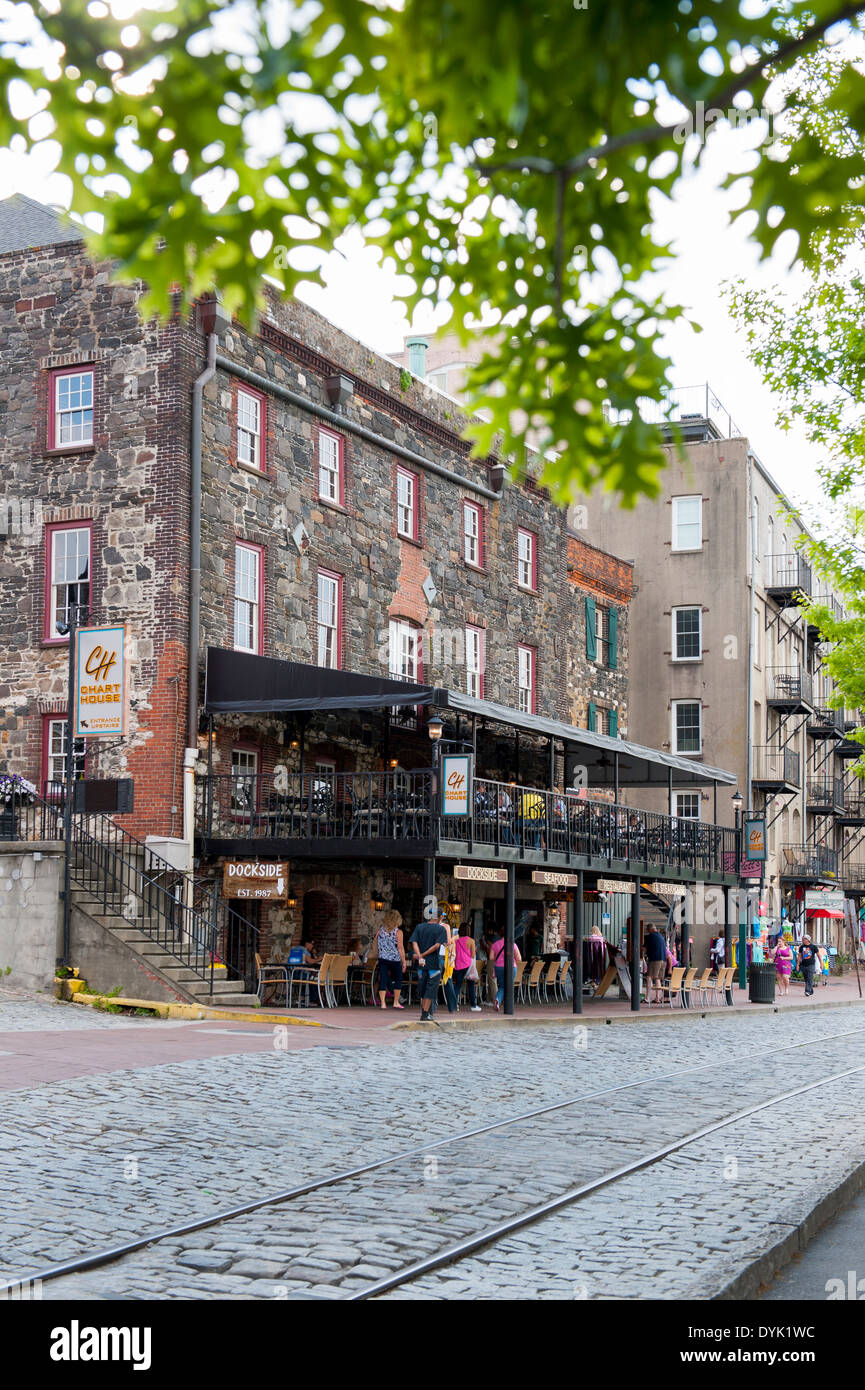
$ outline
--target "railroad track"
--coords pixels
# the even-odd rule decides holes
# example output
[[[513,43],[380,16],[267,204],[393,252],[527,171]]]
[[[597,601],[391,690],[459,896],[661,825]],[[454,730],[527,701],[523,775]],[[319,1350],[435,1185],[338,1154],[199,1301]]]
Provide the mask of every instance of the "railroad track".
[[[798,1049],[839,1046],[865,1034],[865,1028],[855,1028],[787,1045],[781,1057],[727,1056],[693,1067],[646,1075],[617,1085],[590,1090],[338,1172],[202,1218],[149,1233],[111,1248],[92,1252],[27,1276],[45,1285],[70,1275],[86,1273],[148,1249],[268,1211],[272,1218],[284,1215],[291,1221],[310,1214],[310,1204],[303,1201],[312,1197],[316,1231],[326,1240],[326,1217],[316,1195],[343,1186],[351,1215],[365,1179],[376,1176],[374,1187],[386,1205],[388,1180],[404,1193],[409,1166],[449,1153],[468,1175],[484,1172],[486,1166],[501,1162],[501,1150],[489,1148],[489,1137],[502,1138],[525,1126],[548,1166],[558,1160],[558,1191],[503,1215],[499,1221],[483,1224],[448,1240],[448,1229],[440,1230],[445,1242],[421,1259],[408,1263],[398,1258],[389,1272],[358,1287],[347,1286],[341,1296],[350,1302],[374,1298],[444,1266],[453,1264],[486,1247],[656,1163],[712,1134],[817,1089],[865,1072],[865,1066],[843,1066],[841,1058],[816,1080],[800,1087],[764,1094],[767,1087],[777,1086],[765,1073],[777,1063],[788,1068],[788,1055]],[[644,1145],[639,1153],[610,1165],[607,1151],[633,1146],[633,1138],[602,1141],[599,1155],[596,1140],[574,1131],[569,1112],[583,1106],[586,1117],[605,1106],[629,1106],[638,1092],[654,1096],[674,1085],[680,1089],[709,1075],[736,1075],[740,1090],[745,1083],[764,1092],[733,1112],[717,1114],[719,1102],[704,1092],[680,1098],[686,1108],[697,1105],[710,1112],[697,1127]],[[742,1083],[743,1074],[748,1068],[761,1071],[758,1080]],[[646,1119],[644,1104],[634,1113],[635,1129]],[[581,1167],[580,1181],[574,1182],[574,1166]]]

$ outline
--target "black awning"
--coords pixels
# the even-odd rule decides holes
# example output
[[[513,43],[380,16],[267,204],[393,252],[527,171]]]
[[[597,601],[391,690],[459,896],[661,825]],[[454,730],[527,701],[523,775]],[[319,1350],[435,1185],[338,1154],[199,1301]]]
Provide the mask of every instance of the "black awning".
[[[225,712],[259,713],[349,709],[358,710],[397,706],[444,704],[443,693],[434,688],[392,678],[375,677],[347,671],[325,668],[208,646],[205,682],[205,709],[208,713]]]

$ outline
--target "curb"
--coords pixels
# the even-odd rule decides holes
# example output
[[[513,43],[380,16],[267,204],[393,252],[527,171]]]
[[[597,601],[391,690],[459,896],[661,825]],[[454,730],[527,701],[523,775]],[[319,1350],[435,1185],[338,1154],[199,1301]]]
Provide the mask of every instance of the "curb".
[[[792,1261],[795,1256],[803,1251],[826,1223],[846,1207],[865,1186],[865,1161],[818,1202],[812,1210],[783,1237],[748,1266],[718,1293],[713,1296],[711,1301],[754,1301],[765,1286]]]
[[[631,1025],[646,1022],[675,1022],[698,1018],[708,1020],[819,1011],[857,1007],[865,1007],[865,998],[798,1006],[790,1009],[774,1005],[752,1005],[748,1009],[724,1007],[703,1010],[695,1008],[650,1012],[642,1010],[638,1013],[619,1013],[612,1015],[589,1014],[585,1013],[542,1017],[493,1015],[473,1020],[453,1020],[449,1017],[434,1020],[439,1031],[472,1031],[478,1028],[567,1025]],[[419,1020],[389,1024],[389,1031],[427,1029],[426,1025],[421,1026]]]
[[[223,1020],[274,1025],[291,1025],[318,1028],[330,1026],[311,1019],[298,1018],[288,1014],[269,1014],[263,1018],[260,1013],[248,1010],[220,1009],[215,1007],[154,1001],[115,996],[90,995],[77,991],[71,995],[71,1002],[95,1008],[102,1002],[119,1005],[123,1008],[144,1008],[162,1018],[175,1018],[194,1021]]]

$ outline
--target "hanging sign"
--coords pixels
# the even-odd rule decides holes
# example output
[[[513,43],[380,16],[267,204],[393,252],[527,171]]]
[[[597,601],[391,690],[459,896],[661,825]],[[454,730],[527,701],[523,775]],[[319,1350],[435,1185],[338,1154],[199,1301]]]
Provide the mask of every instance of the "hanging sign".
[[[574,873],[540,870],[534,870],[531,877],[533,883],[553,887],[576,887],[578,883],[578,876]]]
[[[253,860],[228,860],[224,862],[223,893],[224,898],[255,900],[282,901],[287,900],[289,878],[287,861],[280,862]]]
[[[597,884],[597,888],[598,892],[632,894],[636,891],[636,883],[631,881],[621,880],[616,880],[598,879]]]
[[[456,865],[453,870],[453,878],[460,880],[495,882],[507,882],[509,871],[505,868],[488,867],[479,865]]]
[[[744,822],[744,856],[747,861],[754,861],[765,862],[767,858],[766,839],[766,822],[765,817],[747,817]]]
[[[822,908],[835,911],[844,912],[845,894],[843,890],[828,890],[805,890],[805,904],[806,910],[818,909]]]
[[[75,701],[74,738],[123,737],[126,729],[126,676],[125,653],[126,626],[80,628],[75,631]]]
[[[473,772],[473,754],[448,754],[443,756],[441,761],[442,803],[442,817],[467,816],[470,812]]]

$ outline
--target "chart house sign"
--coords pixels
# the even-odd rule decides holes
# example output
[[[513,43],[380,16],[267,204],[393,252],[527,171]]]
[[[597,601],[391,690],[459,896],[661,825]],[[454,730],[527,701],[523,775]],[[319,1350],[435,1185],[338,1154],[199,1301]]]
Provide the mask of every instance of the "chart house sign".
[[[289,878],[287,861],[282,862],[250,860],[227,860],[224,865],[223,894],[225,898],[282,902],[287,899]]]
[[[80,628],[75,633],[75,738],[122,737],[126,729],[126,703],[125,624],[110,627]]]
[[[455,816],[465,817],[469,814],[473,771],[473,755],[461,755],[445,755],[442,759],[442,813],[445,818]]]

